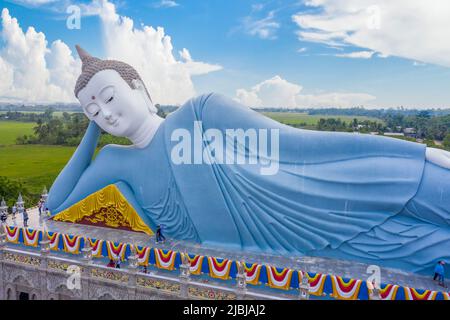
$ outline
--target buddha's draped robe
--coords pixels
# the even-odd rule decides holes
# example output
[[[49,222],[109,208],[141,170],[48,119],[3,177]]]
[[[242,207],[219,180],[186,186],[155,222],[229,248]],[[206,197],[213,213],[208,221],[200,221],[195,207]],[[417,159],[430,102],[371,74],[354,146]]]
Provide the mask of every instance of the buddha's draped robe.
[[[150,227],[163,223],[165,232],[172,238],[189,240],[230,249],[261,251],[279,254],[303,254],[352,259],[418,271],[431,266],[449,250],[450,171],[425,161],[425,145],[384,137],[360,134],[302,130],[283,125],[220,95],[210,94],[190,100],[163,122],[151,143],[144,149],[116,147],[107,147],[94,162],[97,179],[80,179],[80,183],[87,185],[68,197],[61,206],[52,208],[55,214],[108,184],[116,184]],[[174,130],[185,129],[194,137],[194,121],[201,121],[203,133],[210,129],[218,129],[226,137],[226,129],[279,129],[279,171],[273,175],[261,175],[262,164],[175,164],[171,159],[172,151],[181,142],[172,138]],[[208,151],[210,140],[202,139],[203,146]]]

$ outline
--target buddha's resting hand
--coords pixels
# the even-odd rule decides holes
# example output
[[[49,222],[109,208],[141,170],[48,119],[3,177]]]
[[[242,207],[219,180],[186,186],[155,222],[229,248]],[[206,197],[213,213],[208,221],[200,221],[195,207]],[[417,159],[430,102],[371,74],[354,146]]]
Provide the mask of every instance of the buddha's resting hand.
[[[100,127],[93,121],[91,121],[82,140],[77,149],[63,170],[57,178],[51,188],[47,202],[47,207],[51,211],[59,207],[66,199],[70,194],[76,185],[85,170],[91,163],[95,150],[97,146],[101,131]]]

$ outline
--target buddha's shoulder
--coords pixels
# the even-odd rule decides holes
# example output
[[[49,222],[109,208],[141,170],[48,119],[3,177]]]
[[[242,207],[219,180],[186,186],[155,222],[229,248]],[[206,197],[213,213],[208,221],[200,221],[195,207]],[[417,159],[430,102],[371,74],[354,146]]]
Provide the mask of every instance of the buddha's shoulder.
[[[238,102],[222,94],[216,93],[206,93],[208,94],[203,94],[190,99],[183,105],[178,110],[189,109],[194,109],[197,114],[201,114],[207,111],[212,109],[234,108],[238,107],[248,109],[242,105]]]
[[[101,148],[97,155],[96,159],[107,161],[114,159],[116,161],[122,159],[129,154],[129,151],[133,149],[133,146],[129,146],[113,144],[108,144]]]

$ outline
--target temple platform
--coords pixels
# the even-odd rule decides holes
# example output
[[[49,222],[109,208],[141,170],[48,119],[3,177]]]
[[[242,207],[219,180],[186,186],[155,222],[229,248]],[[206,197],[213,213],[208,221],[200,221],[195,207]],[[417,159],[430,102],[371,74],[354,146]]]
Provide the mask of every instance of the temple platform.
[[[305,256],[278,256],[267,254],[248,252],[237,252],[208,247],[184,241],[176,241],[169,239],[164,243],[156,243],[155,236],[149,236],[143,233],[109,228],[55,221],[48,218],[40,218],[37,208],[27,209],[29,216],[28,227],[33,229],[53,231],[68,234],[85,236],[93,238],[163,249],[167,249],[194,254],[198,254],[249,262],[299,270],[316,273],[335,275],[347,278],[366,280],[370,275],[366,272],[369,265],[353,261]],[[400,270],[380,266],[381,272],[381,282],[393,284],[406,287],[439,291],[449,291],[432,280],[432,275],[426,276]],[[16,226],[23,227],[22,217],[17,214],[15,219],[8,217],[7,224]]]

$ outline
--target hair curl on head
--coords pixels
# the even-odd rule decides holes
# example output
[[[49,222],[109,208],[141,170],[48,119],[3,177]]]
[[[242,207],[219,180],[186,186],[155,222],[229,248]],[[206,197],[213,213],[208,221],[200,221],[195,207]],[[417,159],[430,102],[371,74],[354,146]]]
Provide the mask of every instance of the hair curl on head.
[[[82,62],[82,72],[78,78],[75,87],[74,92],[76,97],[78,97],[78,93],[84,88],[95,74],[101,71],[106,70],[113,70],[117,72],[132,89],[136,89],[133,84],[133,80],[139,80],[143,85],[147,95],[152,102],[151,97],[144,83],[138,73],[133,67],[126,63],[120,61],[112,60],[103,60],[92,56],[83,49],[80,46],[76,45],[76,49],[80,58]]]

